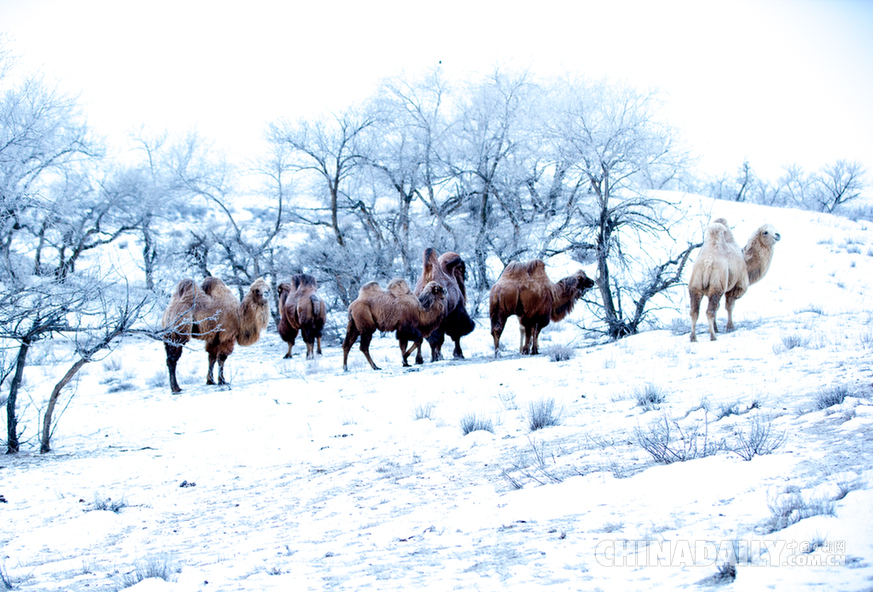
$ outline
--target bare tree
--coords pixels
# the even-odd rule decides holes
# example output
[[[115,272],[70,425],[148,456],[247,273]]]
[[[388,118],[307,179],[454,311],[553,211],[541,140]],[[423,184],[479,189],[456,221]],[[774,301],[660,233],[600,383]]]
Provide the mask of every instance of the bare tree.
[[[403,76],[384,81],[378,99],[378,112],[377,131],[369,163],[381,173],[380,177],[395,198],[396,209],[389,209],[385,224],[399,250],[404,277],[414,278],[411,230],[413,219],[412,204],[418,199],[431,217],[433,231],[425,241],[429,245],[440,245],[440,237],[447,232],[452,240],[451,249],[457,246],[455,231],[448,222],[448,197],[443,190],[453,175],[448,164],[447,143],[451,129],[447,102],[448,88],[438,68],[418,79],[410,80]]]
[[[669,233],[670,223],[665,210],[670,204],[639,190],[639,180],[647,170],[660,168],[673,169],[683,167],[684,155],[674,149],[674,131],[660,121],[657,97],[650,93],[641,93],[627,86],[611,83],[567,80],[549,132],[563,158],[572,164],[571,171],[589,186],[592,196],[591,205],[580,212],[586,219],[597,264],[597,283],[603,306],[602,312],[608,335],[615,339],[637,332],[652,297],[678,284],[691,247],[650,270],[645,281],[620,282],[613,274],[614,267],[624,267],[627,255],[623,250],[622,237],[651,233]],[[626,312],[623,302],[624,294],[635,300],[631,312]]]
[[[104,280],[86,305],[73,312],[76,319],[73,332],[65,334],[74,340],[76,360],[54,387],[49,397],[43,417],[40,444],[40,453],[46,453],[51,451],[51,438],[57,426],[57,422],[54,417],[54,411],[63,389],[75,376],[82,367],[93,360],[96,355],[110,349],[123,337],[132,333],[135,325],[142,318],[144,310],[155,301],[147,294],[134,295],[125,283],[123,291],[114,284]]]
[[[814,198],[819,209],[823,212],[832,213],[838,208],[858,198],[866,186],[865,177],[866,171],[858,161],[852,161],[838,160],[833,163],[824,166],[818,176],[817,190]]]
[[[463,160],[458,171],[460,195],[467,207],[467,226],[471,238],[473,253],[472,268],[477,288],[483,292],[490,286],[486,263],[489,252],[489,238],[500,218],[494,215],[495,208],[500,208],[501,177],[511,158],[526,138],[520,128],[528,98],[526,94],[534,88],[527,74],[508,74],[497,69],[486,81],[472,89],[472,94],[459,115],[461,122],[458,129],[460,148]],[[512,224],[518,228],[520,222],[512,219],[518,209],[502,208]]]

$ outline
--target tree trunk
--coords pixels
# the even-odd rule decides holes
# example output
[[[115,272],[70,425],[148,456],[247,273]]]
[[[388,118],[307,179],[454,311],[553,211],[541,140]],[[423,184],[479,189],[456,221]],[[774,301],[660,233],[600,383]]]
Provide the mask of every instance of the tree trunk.
[[[18,424],[16,412],[17,398],[18,392],[23,379],[23,374],[26,363],[26,357],[32,342],[25,338],[20,346],[16,361],[16,370],[10,385],[10,393],[6,404],[7,416],[7,449],[6,454],[15,454],[19,452],[20,446],[17,428]]]
[[[51,425],[54,408],[62,390],[76,374],[89,360],[84,357],[82,357],[73,365],[59,382],[55,386],[51,394],[44,417],[40,452],[42,454],[50,452]]]

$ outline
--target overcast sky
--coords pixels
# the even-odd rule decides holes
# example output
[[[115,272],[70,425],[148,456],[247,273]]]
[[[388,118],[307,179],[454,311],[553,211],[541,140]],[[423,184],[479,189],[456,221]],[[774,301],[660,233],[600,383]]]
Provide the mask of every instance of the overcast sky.
[[[0,29],[11,36],[11,46],[28,69],[40,69],[66,91],[79,94],[92,127],[113,139],[143,124],[176,132],[195,128],[218,143],[250,156],[267,123],[280,117],[294,119],[344,107],[371,94],[380,79],[403,72],[414,74],[441,61],[449,76],[490,70],[498,63],[548,75],[565,70],[626,80],[642,89],[658,87],[669,97],[670,121],[680,129],[708,173],[737,168],[746,157],[762,176],[776,176],[782,164],[796,162],[810,169],[840,158],[858,160],[873,171],[873,2],[861,0],[587,1],[488,2],[473,0],[426,2],[364,0],[334,2],[178,0],[0,0]]]

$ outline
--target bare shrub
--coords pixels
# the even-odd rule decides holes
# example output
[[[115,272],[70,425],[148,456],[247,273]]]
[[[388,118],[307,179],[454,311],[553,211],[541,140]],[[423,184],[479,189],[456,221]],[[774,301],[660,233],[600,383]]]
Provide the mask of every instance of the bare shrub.
[[[528,408],[528,424],[531,431],[535,431],[547,427],[559,425],[561,420],[562,410],[556,406],[555,399],[550,397],[530,402]]]
[[[574,357],[575,350],[569,346],[556,344],[549,347],[546,352],[551,362],[559,362],[568,361]]]
[[[847,396],[849,395],[849,389],[844,385],[839,385],[818,392],[815,398],[815,402],[817,410],[823,410],[836,405],[842,404]]]
[[[102,363],[103,369],[107,372],[117,372],[123,369],[123,362],[120,356],[115,356],[109,358]]]
[[[666,393],[658,386],[652,383],[645,384],[645,386],[634,391],[633,398],[636,402],[637,406],[641,407],[646,411],[651,411],[657,409],[666,399]]]
[[[460,423],[461,430],[463,435],[466,435],[474,431],[486,431],[493,434],[494,432],[492,419],[481,416],[475,413],[468,413],[461,418]]]
[[[809,346],[811,339],[809,336],[798,333],[789,333],[781,335],[781,348],[778,346],[774,348],[774,352],[778,353],[781,351],[788,351],[795,348],[802,347],[804,348]]]
[[[813,497],[809,499],[805,499],[801,492],[793,489],[770,499],[768,498],[768,506],[772,515],[762,523],[762,528],[765,534],[776,532],[807,518],[820,515],[834,515],[835,505],[833,501],[822,497]]]
[[[733,415],[740,415],[742,412],[740,408],[740,403],[736,401],[729,403],[721,403],[714,412],[717,421]]]
[[[124,498],[114,500],[110,497],[104,496],[100,493],[96,493],[93,500],[90,510],[95,511],[109,511],[115,513],[120,513],[122,509],[128,507],[128,505]]]
[[[838,491],[834,501],[839,501],[843,499],[852,491],[861,489],[865,486],[865,482],[859,478],[849,478],[845,476],[838,479],[836,483]]]
[[[112,385],[107,389],[107,393],[114,393],[137,390],[137,388],[135,384],[128,382],[121,382],[116,384]]]
[[[433,412],[435,407],[434,403],[430,402],[425,403],[416,405],[414,409],[414,414],[415,420],[432,419]]]
[[[171,557],[165,554],[161,554],[148,557],[138,562],[132,571],[124,575],[121,582],[120,589],[128,588],[136,585],[144,580],[152,578],[158,578],[168,582],[173,582],[177,574],[181,572],[181,566]]]
[[[755,415],[751,420],[746,431],[735,425],[733,433],[735,445],[729,449],[745,460],[750,461],[754,456],[770,454],[783,446],[787,439],[787,432],[775,433],[773,429],[773,420],[768,416]]]
[[[168,384],[168,373],[165,371],[158,371],[150,378],[146,382],[147,386],[154,388],[165,388]]]
[[[635,438],[638,444],[658,462],[668,464],[701,458],[713,455],[722,448],[722,444],[710,441],[708,431],[708,414],[705,413],[703,422],[695,421],[691,427],[683,428],[678,421],[668,419],[666,415],[651,423],[644,429],[638,426],[635,430]]]

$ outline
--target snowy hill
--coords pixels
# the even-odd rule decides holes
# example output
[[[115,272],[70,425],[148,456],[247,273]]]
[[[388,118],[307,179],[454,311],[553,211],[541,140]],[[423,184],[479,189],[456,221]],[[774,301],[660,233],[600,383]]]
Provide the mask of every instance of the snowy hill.
[[[736,304],[737,330],[710,343],[703,321],[699,326],[700,343],[689,343],[687,297],[683,287],[673,294],[674,307],[659,311],[660,328],[607,344],[585,331],[594,317],[583,307],[542,333],[541,351],[572,349],[572,359],[561,361],[508,353],[494,360],[487,318],[463,342],[467,359],[402,369],[394,337],[376,337],[370,350],[383,371],[372,372],[357,348],[350,354],[350,373],[342,373],[342,351],[330,346],[317,361],[283,360],[285,346],[274,332],[251,348],[238,348],[227,362],[231,390],[204,386],[207,359],[200,343],[188,346],[179,364],[183,394],[169,393],[163,349],[156,341],[128,339],[106,359],[83,370],[52,441],[54,452],[43,457],[31,451],[0,459],[1,575],[16,590],[115,590],[144,579],[130,590],[204,591],[213,590],[670,590],[723,584],[723,589],[867,590],[873,577],[873,299],[873,225],[822,214],[682,197],[690,215],[689,236],[698,236],[709,217],[726,216],[741,244],[765,221],[782,233],[769,274]],[[23,443],[36,432],[38,413],[63,367],[51,351],[43,351],[41,362],[27,368]],[[554,399],[559,425],[530,430],[531,403]],[[690,459],[663,465],[644,448],[654,441]],[[462,434],[461,423],[473,416],[493,429]],[[504,351],[514,352],[518,332],[512,324],[503,332]],[[749,441],[761,445],[749,461],[741,458]]]

